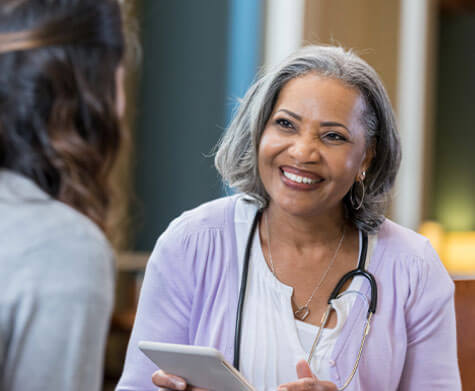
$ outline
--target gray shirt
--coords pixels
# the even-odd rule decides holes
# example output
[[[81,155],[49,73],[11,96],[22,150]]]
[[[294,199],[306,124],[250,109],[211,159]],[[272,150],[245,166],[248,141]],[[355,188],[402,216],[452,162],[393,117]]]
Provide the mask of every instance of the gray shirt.
[[[92,221],[63,203],[51,199],[30,180],[6,170],[0,170],[0,391],[33,390],[99,390],[102,384],[104,347],[113,303],[114,275],[113,253],[104,235]]]

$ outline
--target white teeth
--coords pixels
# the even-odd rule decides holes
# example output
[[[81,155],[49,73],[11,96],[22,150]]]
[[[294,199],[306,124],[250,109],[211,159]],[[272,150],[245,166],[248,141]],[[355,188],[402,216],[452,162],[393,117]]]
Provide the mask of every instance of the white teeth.
[[[284,176],[293,181],[299,183],[309,184],[313,184],[318,182],[317,180],[313,180],[309,178],[300,176],[297,175],[283,170],[283,172]]]

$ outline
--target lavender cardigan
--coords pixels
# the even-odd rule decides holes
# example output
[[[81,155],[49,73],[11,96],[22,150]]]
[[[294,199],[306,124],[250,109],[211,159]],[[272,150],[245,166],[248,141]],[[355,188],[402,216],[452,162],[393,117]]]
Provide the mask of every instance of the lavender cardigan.
[[[237,195],[212,201],[184,214],[172,222],[159,239],[147,266],[136,318],[129,344],[123,374],[116,390],[156,390],[151,381],[151,375],[158,368],[137,349],[138,340],[150,340],[174,343],[214,346],[232,363],[236,313],[240,280],[234,229],[234,208]],[[348,389],[354,391],[406,391],[437,390],[456,391],[461,389],[457,360],[454,306],[453,300],[454,286],[437,255],[425,238],[386,219],[378,234],[378,240],[371,259],[369,270],[375,276],[378,286],[378,304],[358,371]],[[355,320],[364,318],[366,310],[362,300],[357,299],[336,343],[332,356],[335,363],[331,370],[332,381],[340,387],[351,372],[360,343],[363,324]],[[369,287],[365,282],[360,290],[368,295]]]

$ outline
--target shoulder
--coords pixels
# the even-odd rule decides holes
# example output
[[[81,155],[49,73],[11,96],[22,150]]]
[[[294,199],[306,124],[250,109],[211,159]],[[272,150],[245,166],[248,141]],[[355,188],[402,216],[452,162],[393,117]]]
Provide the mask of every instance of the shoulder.
[[[412,230],[402,226],[386,218],[377,234],[378,246],[384,247],[386,253],[388,253],[403,255],[409,255],[414,257],[423,258],[427,245],[430,245],[428,239]]]
[[[444,277],[448,275],[438,255],[427,238],[390,220],[386,219],[377,235],[377,246],[379,255],[384,258],[385,264],[391,260],[409,269],[417,269],[421,272],[431,269]]]
[[[183,270],[188,270],[188,274],[197,276],[204,272],[210,266],[210,270],[218,272],[224,270],[234,258],[236,253],[234,218],[235,206],[240,194],[226,197],[208,202],[186,212],[171,222],[167,229],[159,236],[149,261],[148,266],[154,269],[156,273],[170,275],[184,275]]]
[[[423,293],[442,300],[450,298],[453,294],[454,284],[436,252],[427,238],[407,228],[401,226],[386,219],[377,235],[378,240],[374,255],[377,259],[378,265],[378,275],[388,283],[397,283],[397,292],[409,296],[418,296]]]
[[[57,201],[51,201],[50,205],[37,206],[29,209],[41,209],[32,212],[32,216],[28,224],[27,235],[21,238],[20,232],[17,232],[18,239],[24,242],[23,248],[25,253],[37,252],[41,249],[50,249],[50,252],[55,254],[54,258],[65,258],[63,265],[68,263],[66,259],[70,261],[75,260],[85,263],[88,259],[93,258],[100,262],[101,259],[110,259],[113,255],[113,250],[104,234],[98,226],[87,217],[78,212],[67,205]]]
[[[0,246],[0,283],[8,300],[16,300],[27,296],[36,298],[53,296],[66,300],[87,301],[93,303],[112,303],[115,273],[114,269],[114,253],[107,239],[98,226],[87,217],[69,206],[50,197],[30,180],[19,175],[0,170]]]
[[[91,220],[66,205],[56,201],[44,203],[17,205],[12,210],[18,212],[16,216],[0,223],[0,242],[3,249],[0,253],[0,260],[3,278],[9,279],[0,284],[12,288],[20,286],[22,290],[27,290],[41,294],[75,292],[97,298],[101,297],[109,301],[112,297],[114,278],[114,253],[104,234]]]
[[[67,247],[68,243],[90,245],[93,249],[111,252],[108,240],[98,226],[87,217],[69,206],[52,198],[41,190],[34,182],[29,179],[8,171],[0,170],[0,216],[0,243],[2,248],[8,248],[8,253],[18,255],[18,253],[33,251],[38,248],[50,245],[55,248]]]
[[[193,209],[186,211],[181,215],[172,221],[162,236],[169,237],[186,237],[190,235],[201,233],[211,230],[216,230],[221,231],[230,229],[233,222],[235,205],[240,196],[240,194],[221,198],[207,202]]]

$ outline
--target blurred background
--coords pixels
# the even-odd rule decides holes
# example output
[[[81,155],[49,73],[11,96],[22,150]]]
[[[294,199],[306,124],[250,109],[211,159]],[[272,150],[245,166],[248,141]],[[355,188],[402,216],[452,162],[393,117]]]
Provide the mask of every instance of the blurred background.
[[[105,388],[112,389],[122,368],[124,350],[133,320],[135,304],[146,260],[158,237],[172,220],[185,210],[227,193],[213,166],[212,150],[231,117],[237,102],[259,73],[271,67],[301,45],[314,43],[335,44],[352,49],[374,67],[384,81],[398,118],[403,146],[403,161],[394,193],[394,201],[388,214],[392,219],[429,237],[453,278],[474,278],[475,272],[475,91],[475,0],[182,0],[125,0],[129,23],[138,25],[142,56],[139,62],[129,73],[127,82],[128,106],[127,125],[130,130],[130,147],[123,154],[115,177],[127,208],[125,224],[120,224],[114,241],[119,254],[119,273],[116,312],[113,320],[107,358]],[[116,216],[118,221],[124,222],[123,216]]]

